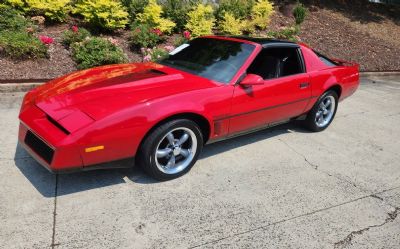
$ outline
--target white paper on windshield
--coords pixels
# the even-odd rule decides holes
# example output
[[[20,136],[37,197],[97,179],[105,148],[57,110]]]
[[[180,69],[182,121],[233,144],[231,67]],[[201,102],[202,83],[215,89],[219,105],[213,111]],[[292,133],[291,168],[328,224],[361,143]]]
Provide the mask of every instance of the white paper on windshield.
[[[183,44],[179,46],[169,53],[169,55],[174,55],[181,51],[191,45],[188,44],[186,43],[184,44]]]

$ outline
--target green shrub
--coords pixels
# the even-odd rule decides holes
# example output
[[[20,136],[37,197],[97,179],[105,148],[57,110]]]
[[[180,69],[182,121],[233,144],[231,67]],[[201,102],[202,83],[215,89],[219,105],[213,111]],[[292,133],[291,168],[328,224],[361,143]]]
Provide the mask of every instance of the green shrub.
[[[143,13],[145,7],[148,3],[148,0],[122,0],[123,5],[125,6],[128,11],[131,21],[134,21],[139,13]]]
[[[198,4],[193,10],[188,13],[188,21],[186,25],[185,26],[191,33],[193,38],[204,35],[207,35],[212,34],[212,29],[214,28],[214,24],[215,20],[213,13],[213,9],[211,5]]]
[[[6,3],[21,11],[25,12],[31,15],[42,15],[52,21],[56,21],[61,22],[65,20],[68,15],[70,11],[71,5],[71,0],[56,0],[58,1],[50,0],[5,0]]]
[[[165,48],[158,48],[156,47],[152,49],[148,48],[149,49],[142,49],[143,59],[144,62],[154,61],[158,61],[168,57],[169,53],[169,51]]]
[[[124,28],[128,22],[128,13],[125,9],[123,5],[117,0],[80,0],[75,6],[73,12],[82,16],[85,22],[93,26],[94,27],[109,30],[115,30],[120,28]]]
[[[274,8],[272,3],[270,1],[266,0],[257,0],[252,8],[251,13],[251,18],[252,20],[250,25],[261,29],[265,29],[269,24],[270,20],[271,17],[274,12]]]
[[[60,22],[65,21],[66,17],[67,17],[69,12],[70,12],[70,6],[71,0],[56,0],[58,1],[50,0],[23,0],[25,1],[25,5],[24,10],[29,13],[35,15],[43,15],[52,21],[56,21]]]
[[[91,35],[89,31],[84,28],[78,28],[77,26],[73,26],[71,29],[64,32],[62,38],[62,42],[66,47],[70,47],[73,44],[79,42],[81,42],[86,39],[91,37]]]
[[[3,30],[23,30],[29,27],[34,27],[34,25],[24,17],[16,10],[13,8],[9,6],[4,5],[0,5],[0,12],[3,14],[0,14],[0,31]]]
[[[185,27],[185,25],[187,22],[187,14],[192,8],[199,0],[164,0],[162,5],[163,7],[164,17],[165,17],[173,21],[176,25],[174,30],[178,32],[182,31]]]
[[[295,18],[296,24],[299,25],[303,23],[307,15],[307,11],[306,7],[302,4],[301,3],[297,3],[297,4],[293,10],[293,15]]]
[[[115,64],[127,62],[127,59],[121,48],[118,47],[109,41],[105,39],[97,37],[92,37],[94,38],[87,39],[81,42],[72,44],[72,57],[77,64],[79,69],[84,69],[96,66],[104,65],[109,64]]]
[[[148,24],[137,23],[133,23],[131,27],[132,32],[131,33],[131,37],[130,35],[129,41],[132,47],[139,48],[143,48],[141,47],[147,48],[156,46],[159,43],[164,39]]]
[[[136,20],[141,23],[144,23],[149,25],[155,29],[159,29],[161,32],[166,33],[171,33],[172,29],[175,27],[175,23],[168,19],[164,18],[161,17],[163,13],[163,11],[161,5],[157,4],[156,0],[149,0],[148,5],[146,5],[143,11],[143,13],[138,14]]]
[[[296,42],[298,39],[299,29],[296,25],[296,27],[289,27],[282,29],[279,31],[271,31],[266,34],[271,38],[279,39],[288,40]]]
[[[18,9],[22,10],[25,5],[25,4],[24,0],[4,0],[5,3],[17,9]]]
[[[245,28],[246,22],[245,20],[237,19],[235,18],[234,14],[233,14],[229,12],[225,12],[222,20],[219,24],[219,28],[223,34],[236,35],[241,35],[244,28]]]
[[[231,14],[233,14],[235,19],[246,19],[251,15],[251,11],[254,5],[255,1],[256,0],[219,0],[219,5],[216,11],[216,16],[218,20],[224,20],[225,15],[225,11]]]
[[[47,57],[47,47],[36,37],[24,31],[12,31],[2,30],[0,33],[0,48],[2,48],[4,54],[14,59],[42,58]]]

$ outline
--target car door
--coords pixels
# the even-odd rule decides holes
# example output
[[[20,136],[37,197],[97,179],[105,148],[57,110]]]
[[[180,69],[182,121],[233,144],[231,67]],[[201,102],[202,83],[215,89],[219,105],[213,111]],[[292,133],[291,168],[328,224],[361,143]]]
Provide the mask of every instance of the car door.
[[[232,135],[254,129],[260,128],[269,124],[284,121],[302,114],[311,97],[310,77],[305,71],[304,65],[300,49],[296,46],[289,47],[279,47],[263,49],[253,62],[246,72],[263,76],[264,81],[262,85],[242,86],[240,83],[235,86],[232,104],[229,127],[229,134]]]

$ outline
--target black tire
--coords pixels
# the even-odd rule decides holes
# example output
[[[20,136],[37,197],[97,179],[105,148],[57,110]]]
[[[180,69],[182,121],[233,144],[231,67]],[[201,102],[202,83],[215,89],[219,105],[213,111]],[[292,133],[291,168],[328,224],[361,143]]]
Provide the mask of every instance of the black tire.
[[[330,91],[325,92],[318,100],[310,111],[307,115],[306,119],[304,121],[304,126],[308,129],[315,132],[319,132],[324,130],[330,125],[334,118],[337,110],[338,104],[338,96],[336,92],[332,90],[328,90]],[[333,113],[331,117],[327,123],[323,125],[318,125],[316,120],[317,118],[317,114],[320,109],[321,102],[325,100],[330,97],[331,97],[335,100]]]
[[[185,119],[179,119],[170,121],[159,126],[150,133],[144,140],[138,152],[137,161],[147,174],[158,180],[168,180],[176,178],[188,172],[196,162],[200,153],[201,153],[203,146],[203,138],[202,133],[198,125],[193,121]],[[161,171],[166,169],[161,167],[156,154],[158,148],[161,144],[166,142],[167,136],[170,132],[180,132],[180,129],[184,129],[188,131],[189,137],[185,143],[194,144],[193,140],[195,140],[196,147],[196,151],[191,154],[191,161],[184,164],[190,163],[185,168],[178,172],[174,173],[168,173]],[[174,166],[175,164],[175,150],[172,150],[172,153],[168,154],[166,158],[174,156]],[[180,157],[186,160],[184,156],[176,155],[176,158]],[[195,139],[191,137],[195,134]],[[167,145],[173,147],[168,142]]]

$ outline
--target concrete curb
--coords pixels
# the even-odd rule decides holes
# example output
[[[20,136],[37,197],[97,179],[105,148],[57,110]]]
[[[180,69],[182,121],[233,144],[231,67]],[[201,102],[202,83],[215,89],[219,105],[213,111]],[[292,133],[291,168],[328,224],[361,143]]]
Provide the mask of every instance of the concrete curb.
[[[35,83],[4,83],[0,84],[0,93],[17,92],[26,92],[44,83],[42,82],[37,82]]]
[[[0,93],[15,92],[26,92],[50,80],[36,79],[38,80],[11,80],[9,81],[5,80],[1,80],[0,85]],[[389,72],[362,72],[360,73],[360,77],[364,77],[383,76],[400,76],[400,71],[393,71]]]
[[[391,71],[387,72],[360,72],[360,77],[364,77],[379,76],[396,76],[400,75],[400,71]]]

